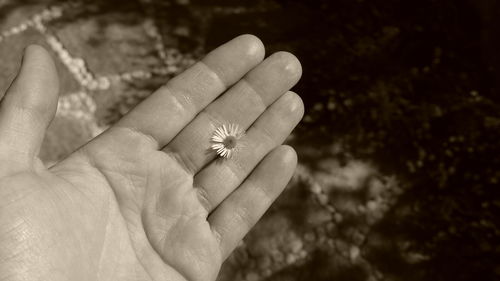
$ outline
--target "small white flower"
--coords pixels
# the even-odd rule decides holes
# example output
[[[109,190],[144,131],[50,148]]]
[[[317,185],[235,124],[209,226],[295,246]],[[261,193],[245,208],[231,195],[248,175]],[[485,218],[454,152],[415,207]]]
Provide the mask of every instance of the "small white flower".
[[[212,137],[211,140],[213,143],[211,148],[216,151],[219,156],[229,159],[241,145],[238,143],[240,139],[244,134],[244,131],[236,124],[231,124],[227,125],[223,125],[217,128]]]

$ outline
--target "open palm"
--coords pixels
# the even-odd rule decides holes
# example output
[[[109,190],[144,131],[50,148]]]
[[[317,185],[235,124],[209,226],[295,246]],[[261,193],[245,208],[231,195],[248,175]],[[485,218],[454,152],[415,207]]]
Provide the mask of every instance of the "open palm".
[[[47,127],[54,116],[57,104],[58,80],[54,65],[48,53],[41,47],[31,46],[26,49],[21,71],[2,100],[0,111],[0,280],[191,280],[216,280],[221,264],[284,188],[295,168],[296,155],[292,148],[280,145],[302,117],[303,107],[300,98],[288,90],[301,78],[300,64],[293,55],[283,52],[276,53],[263,61],[264,49],[261,42],[253,36],[243,34],[210,53],[203,60],[170,81],[135,108],[115,125],[50,169],[46,168],[37,156]],[[210,138],[219,125],[236,123],[247,130],[241,141],[243,147],[229,159],[219,159],[210,148]]]

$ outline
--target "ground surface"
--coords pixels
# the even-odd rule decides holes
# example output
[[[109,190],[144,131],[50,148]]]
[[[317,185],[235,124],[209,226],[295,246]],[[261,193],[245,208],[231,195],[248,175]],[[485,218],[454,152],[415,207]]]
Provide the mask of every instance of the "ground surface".
[[[304,78],[295,89],[306,102],[306,116],[289,141],[299,151],[300,163],[295,176],[285,193],[224,266],[220,280],[500,280],[500,221],[500,199],[498,185],[500,178],[500,102],[499,5],[495,0],[467,1],[326,0],[252,1],[247,6],[233,0],[201,1],[106,1],[69,2],[48,1],[0,1],[0,91],[7,88],[18,66],[22,48],[31,42],[46,45],[56,57],[62,82],[62,95],[57,116],[47,136],[41,156],[49,163],[56,161],[113,123],[153,90],[212,48],[241,33],[253,33],[262,38],[270,53],[277,50],[293,51],[303,62]]]

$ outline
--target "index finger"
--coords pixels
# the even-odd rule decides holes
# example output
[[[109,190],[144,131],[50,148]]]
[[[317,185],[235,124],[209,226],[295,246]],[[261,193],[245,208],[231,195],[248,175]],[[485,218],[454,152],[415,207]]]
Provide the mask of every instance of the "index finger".
[[[173,139],[196,115],[229,87],[238,81],[250,70],[262,61],[264,57],[264,48],[262,42],[256,37],[252,35],[242,35],[230,41],[211,52],[202,60],[171,80],[138,105],[113,126],[100,136],[97,140],[102,146],[102,141],[114,144],[126,142],[127,137],[141,138],[153,149],[160,149]]]

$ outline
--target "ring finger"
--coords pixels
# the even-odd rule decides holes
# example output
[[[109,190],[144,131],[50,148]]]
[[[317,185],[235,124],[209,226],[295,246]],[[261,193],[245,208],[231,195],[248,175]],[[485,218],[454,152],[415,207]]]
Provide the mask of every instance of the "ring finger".
[[[244,148],[235,153],[232,158],[224,161],[216,161],[212,162],[195,176],[194,181],[194,185],[197,190],[200,202],[204,205],[208,214],[212,211],[230,194],[238,187],[266,155],[285,140],[303,116],[303,106],[302,101],[298,95],[292,92],[288,92],[281,97],[263,114],[258,119],[251,127],[243,138]]]

